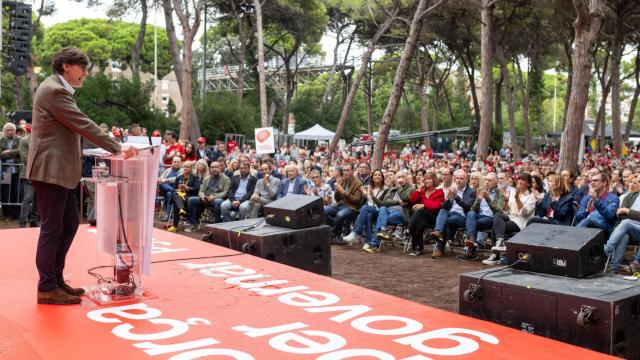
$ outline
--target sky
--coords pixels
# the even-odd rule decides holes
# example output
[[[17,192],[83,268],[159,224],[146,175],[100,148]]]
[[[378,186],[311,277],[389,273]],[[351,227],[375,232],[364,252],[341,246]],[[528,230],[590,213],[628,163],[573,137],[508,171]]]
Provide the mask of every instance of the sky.
[[[103,6],[88,8],[85,1],[61,0],[55,0],[55,4],[57,10],[55,14],[41,18],[45,26],[49,27],[58,23],[81,18],[107,18],[106,10],[111,1],[107,0],[102,0]],[[147,21],[150,25],[154,25],[154,18],[157,26],[164,28],[165,24],[163,11],[160,5],[156,12],[150,9]],[[329,62],[335,45],[335,39],[325,35],[321,40],[324,52],[328,55],[325,62]],[[123,20],[138,23],[141,18],[141,14],[132,14]],[[178,32],[178,37],[182,38],[179,23],[174,16],[174,23]],[[203,31],[203,26],[201,25],[198,33],[195,39],[199,39]],[[199,48],[199,44],[197,40],[194,44],[194,49]],[[38,4],[40,0],[31,0]],[[28,0],[25,2],[32,2]]]

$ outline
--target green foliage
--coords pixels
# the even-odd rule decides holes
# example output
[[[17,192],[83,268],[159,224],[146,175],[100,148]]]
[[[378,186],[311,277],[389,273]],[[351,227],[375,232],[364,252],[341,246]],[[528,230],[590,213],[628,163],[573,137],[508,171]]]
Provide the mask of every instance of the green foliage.
[[[202,135],[209,140],[221,138],[224,133],[240,133],[252,138],[254,133],[254,129],[260,126],[260,109],[253,100],[257,96],[247,96],[241,109],[236,108],[237,100],[234,92],[210,92],[205,94],[204,101],[197,108],[199,112],[198,117]]]
[[[139,24],[125,22],[116,20],[88,19],[84,18],[57,24],[45,30],[42,42],[35,44],[36,57],[41,60],[41,66],[48,72],[52,55],[61,48],[69,46],[77,47],[86,52],[93,64],[103,69],[109,59],[127,64],[131,61],[131,52],[139,30]],[[158,76],[162,77],[170,71],[171,61],[166,30],[158,27]],[[153,72],[154,48],[153,26],[147,24],[145,40],[141,52],[141,70],[147,72]]]
[[[104,122],[111,126],[126,127],[133,123],[138,123],[149,129],[171,129],[175,130],[179,129],[179,124],[175,119],[166,117],[161,111],[151,108],[150,101],[153,90],[153,83],[144,84],[137,80],[133,81],[121,78],[113,80],[102,74],[85,78],[83,86],[76,93],[76,98],[79,108],[98,124]]]

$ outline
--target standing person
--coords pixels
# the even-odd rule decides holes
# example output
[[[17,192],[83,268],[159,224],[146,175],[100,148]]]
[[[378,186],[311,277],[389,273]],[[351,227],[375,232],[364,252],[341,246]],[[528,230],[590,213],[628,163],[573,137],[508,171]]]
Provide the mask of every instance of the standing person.
[[[3,132],[0,138],[0,160],[6,165],[1,168],[1,172],[10,174],[10,183],[0,185],[0,202],[17,203],[19,196],[19,191],[18,187],[20,175],[16,166],[7,166],[18,162],[20,158],[19,151],[19,143],[20,139],[16,136],[16,125],[10,122],[6,122],[3,127]],[[11,205],[4,206],[4,216],[8,218],[18,219],[20,210],[17,206]]]
[[[26,228],[28,222],[31,227],[39,227],[39,214],[37,206],[37,197],[34,191],[31,181],[27,178],[26,174],[28,158],[28,150],[29,146],[31,129],[29,125],[23,125],[26,129],[26,135],[20,139],[19,147],[20,161],[23,165],[21,168],[20,177],[23,185],[24,193],[20,211],[19,226],[22,228]]]
[[[63,272],[67,253],[71,245],[79,224],[79,217],[75,189],[78,185],[81,173],[81,136],[114,154],[124,151],[125,159],[137,154],[136,148],[123,149],[119,143],[101,131],[99,127],[78,108],[73,96],[75,89],[82,87],[83,81],[88,74],[89,58],[82,51],[75,48],[63,48],[53,55],[52,67],[55,72],[38,87],[33,104],[33,124],[28,153],[27,178],[31,180],[38,197],[38,204],[41,217],[41,228],[37,246],[36,263],[39,274],[37,300],[38,304],[73,304],[81,302],[80,296],[85,292],[82,288],[73,288],[64,281]]]
[[[165,168],[171,166],[175,156],[180,156],[183,161],[185,157],[185,150],[183,146],[178,142],[177,134],[173,130],[168,130],[165,132],[166,150],[163,159],[164,164]]]

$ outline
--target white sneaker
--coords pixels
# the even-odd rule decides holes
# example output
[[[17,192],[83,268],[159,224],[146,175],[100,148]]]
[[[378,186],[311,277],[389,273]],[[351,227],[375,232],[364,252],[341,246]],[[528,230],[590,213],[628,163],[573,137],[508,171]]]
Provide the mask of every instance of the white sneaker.
[[[356,239],[356,234],[354,232],[350,232],[348,235],[343,237],[343,241],[345,241],[351,243]]]
[[[365,243],[362,248],[364,250],[366,250],[370,248],[370,247],[369,243]]]
[[[488,265],[496,265],[500,262],[499,255],[499,254],[492,253],[488,258],[482,261],[483,264]]]
[[[502,239],[497,239],[495,246],[494,246],[490,249],[493,251],[506,251],[506,244],[504,240]]]

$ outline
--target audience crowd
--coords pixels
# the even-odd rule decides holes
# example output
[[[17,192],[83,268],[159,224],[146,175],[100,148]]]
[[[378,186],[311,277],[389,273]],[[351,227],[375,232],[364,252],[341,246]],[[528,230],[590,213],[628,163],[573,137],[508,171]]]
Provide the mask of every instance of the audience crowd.
[[[637,148],[627,148],[622,160],[614,157],[608,149],[602,153],[587,150],[576,173],[568,169],[558,169],[558,154],[554,145],[542,145],[534,153],[514,161],[508,145],[484,158],[475,158],[471,140],[454,140],[447,152],[436,154],[421,144],[407,144],[402,150],[386,152],[381,169],[371,169],[370,148],[353,146],[329,155],[325,144],[310,148],[285,144],[269,155],[258,155],[250,145],[234,139],[209,145],[203,136],[194,143],[179,141],[176,133],[169,130],[164,133],[161,149],[162,158],[158,181],[158,189],[163,221],[167,222],[169,231],[196,231],[202,222],[223,222],[260,217],[263,207],[274,200],[294,194],[320,197],[324,204],[327,223],[331,228],[331,243],[338,245],[360,241],[365,252],[378,253],[382,243],[394,237],[405,238],[410,242],[410,257],[425,254],[425,242],[434,242],[431,258],[438,259],[446,255],[452,241],[461,239],[466,251],[457,257],[463,261],[480,260],[481,252],[489,255],[482,263],[489,265],[507,263],[503,255],[509,238],[534,223],[594,228],[602,229],[607,239],[603,252],[610,257],[609,266],[612,272],[620,271],[628,244],[640,245],[640,174],[640,154]],[[0,141],[0,160],[2,164],[2,203],[17,203],[20,198],[23,206],[4,206],[4,215],[18,219],[21,226],[38,226],[37,199],[28,181],[13,164],[24,163],[28,147],[29,125],[6,123]],[[127,130],[111,129],[103,123],[103,129],[117,138],[146,135],[146,131],[135,124]],[[628,265],[632,274],[640,270],[640,253]]]

